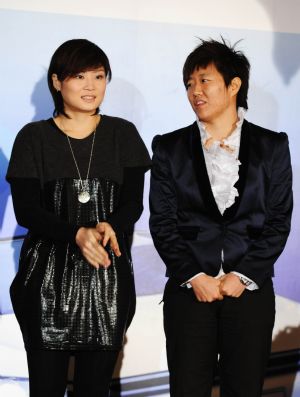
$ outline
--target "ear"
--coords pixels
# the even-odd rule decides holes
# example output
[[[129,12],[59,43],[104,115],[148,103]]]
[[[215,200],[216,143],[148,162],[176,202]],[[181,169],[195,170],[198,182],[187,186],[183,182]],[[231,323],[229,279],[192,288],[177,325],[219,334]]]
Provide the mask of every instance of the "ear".
[[[56,91],[60,91],[61,89],[61,80],[60,82],[57,76],[57,74],[52,74],[51,78],[52,76],[53,87],[54,87]]]
[[[240,78],[239,77],[235,77],[231,80],[230,87],[230,88],[232,95],[233,96],[237,95],[240,89],[242,82]]]

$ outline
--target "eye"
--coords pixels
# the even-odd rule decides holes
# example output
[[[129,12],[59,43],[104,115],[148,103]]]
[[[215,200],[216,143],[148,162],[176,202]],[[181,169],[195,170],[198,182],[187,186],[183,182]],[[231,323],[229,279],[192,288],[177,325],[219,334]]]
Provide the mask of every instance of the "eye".
[[[205,83],[209,81],[209,80],[204,78],[200,80],[202,81],[200,82]]]
[[[106,78],[105,73],[100,73],[96,75],[96,79],[101,80]]]
[[[186,87],[187,89],[191,87],[192,84],[189,80],[186,85]]]
[[[80,73],[76,74],[74,77],[77,79],[83,79],[84,77],[84,75]]]

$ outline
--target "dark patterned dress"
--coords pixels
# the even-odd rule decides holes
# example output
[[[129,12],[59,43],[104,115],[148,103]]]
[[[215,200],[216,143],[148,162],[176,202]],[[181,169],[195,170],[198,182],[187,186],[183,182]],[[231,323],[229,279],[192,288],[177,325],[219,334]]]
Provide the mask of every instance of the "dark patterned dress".
[[[141,197],[136,198],[133,176],[144,172],[151,166],[148,153],[133,124],[118,118],[103,116],[96,131],[94,148],[89,178],[82,181],[91,198],[87,203],[79,202],[78,197],[81,187],[67,139],[51,119],[29,124],[22,129],[16,138],[6,179],[11,183],[15,209],[22,192],[19,186],[23,187],[25,200],[29,201],[27,212],[24,203],[21,216],[24,224],[29,230],[22,247],[19,264],[19,269],[11,287],[11,297],[15,313],[21,328],[26,349],[90,350],[105,349],[121,349],[126,330],[132,319],[135,308],[135,292],[129,240],[134,223],[138,218],[142,208]],[[87,263],[75,241],[75,236],[80,226],[93,226],[102,221],[108,221],[116,232],[122,255],[118,259],[108,247],[112,266],[97,269]],[[70,139],[82,176],[87,168],[92,140],[92,135],[82,139]],[[31,207],[34,201],[38,203],[36,208]]]

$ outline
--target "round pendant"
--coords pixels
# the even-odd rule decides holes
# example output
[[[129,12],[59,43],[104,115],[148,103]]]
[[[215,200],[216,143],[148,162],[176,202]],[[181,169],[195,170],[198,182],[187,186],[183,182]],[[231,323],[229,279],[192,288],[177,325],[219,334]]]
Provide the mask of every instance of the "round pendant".
[[[87,203],[90,199],[90,194],[86,191],[81,191],[78,196],[78,201],[81,203]]]

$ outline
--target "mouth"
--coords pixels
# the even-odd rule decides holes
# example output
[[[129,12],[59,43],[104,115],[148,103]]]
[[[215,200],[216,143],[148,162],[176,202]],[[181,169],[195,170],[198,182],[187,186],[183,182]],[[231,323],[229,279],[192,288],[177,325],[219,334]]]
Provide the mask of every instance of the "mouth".
[[[206,104],[206,101],[198,99],[196,100],[194,100],[194,107],[201,107]]]
[[[81,96],[81,99],[85,101],[86,102],[93,102],[96,98],[96,96],[90,95],[83,95],[85,96]]]

